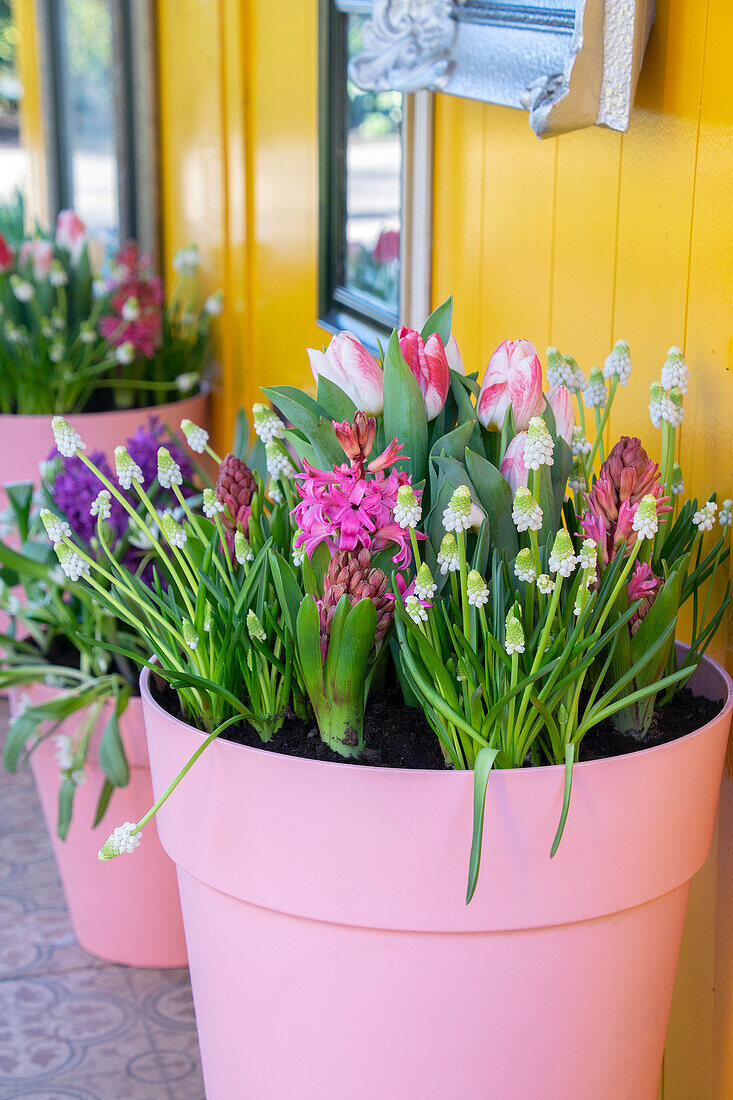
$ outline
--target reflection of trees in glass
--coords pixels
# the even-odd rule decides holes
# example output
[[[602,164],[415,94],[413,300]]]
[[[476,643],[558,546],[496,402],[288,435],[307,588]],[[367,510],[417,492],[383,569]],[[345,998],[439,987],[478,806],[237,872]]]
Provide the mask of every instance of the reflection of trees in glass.
[[[71,112],[76,115],[78,128],[88,136],[108,133],[111,123],[112,31],[110,10],[106,0],[64,0],[64,23]]]

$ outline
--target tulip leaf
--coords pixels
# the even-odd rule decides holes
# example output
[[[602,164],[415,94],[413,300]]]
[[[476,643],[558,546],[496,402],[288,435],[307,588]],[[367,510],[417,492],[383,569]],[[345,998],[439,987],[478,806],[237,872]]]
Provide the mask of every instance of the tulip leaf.
[[[517,533],[512,517],[512,507],[513,499],[511,489],[499,470],[480,455],[467,448],[465,458],[467,468],[481,504],[489,517],[493,545],[500,551],[505,551],[510,560],[516,556],[519,547]]]
[[[466,421],[435,441],[431,449],[431,456],[438,457],[445,455],[462,462],[469,442],[474,430],[475,423]]]
[[[470,903],[475,892],[480,868],[486,795],[488,782],[492,768],[500,749],[483,746],[476,756],[474,770],[473,830],[469,864],[466,904]]]
[[[334,434],[332,423],[325,409],[308,395],[294,387],[287,386],[263,387],[263,392],[268,398],[293,425],[302,432],[313,448],[321,468],[330,469],[343,460],[343,453]]]
[[[425,322],[421,331],[422,340],[427,340],[430,335],[437,333],[445,347],[451,335],[453,306],[453,299],[451,294],[447,299],[434,310]]]
[[[323,375],[319,375],[317,390],[317,400],[320,406],[325,410],[328,417],[333,421],[341,422],[346,420],[352,422],[357,409],[353,401],[339,386]]]
[[[424,400],[417,381],[402,355],[396,331],[394,331],[388,343],[384,364],[384,411],[383,418],[386,442],[389,443],[395,436],[404,446],[406,458],[396,464],[395,469],[404,469],[411,473],[413,484],[425,479],[427,468],[428,440],[427,420]]]
[[[476,411],[465,383],[465,378],[451,370],[450,375],[450,392],[457,405],[459,423],[470,422],[473,426],[473,432],[470,442],[473,448],[477,449],[482,446],[481,429],[476,416]]]
[[[561,436],[555,439],[553,458],[553,464],[551,468],[551,479],[555,508],[555,530],[561,525],[562,511],[567,489],[567,481],[572,470],[573,458],[571,448]]]

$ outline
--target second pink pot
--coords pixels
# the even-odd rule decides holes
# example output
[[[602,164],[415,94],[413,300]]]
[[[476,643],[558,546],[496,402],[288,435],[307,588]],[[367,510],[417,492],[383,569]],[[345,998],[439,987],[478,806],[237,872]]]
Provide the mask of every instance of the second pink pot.
[[[470,773],[393,770],[315,762],[221,742],[212,744],[158,815],[160,838],[178,868],[207,1099],[224,1100],[247,1095],[261,1100],[375,1100],[654,1100],[690,883],[709,852],[733,700],[729,676],[711,660],[704,660],[691,683],[694,691],[726,702],[718,718],[692,735],[633,755],[576,765],[566,831],[555,859],[548,858],[562,803],[563,768],[547,767],[494,773],[488,785],[482,867],[476,896],[468,908],[464,902],[474,779]],[[153,701],[144,672],[142,690],[154,788],[158,796],[201,742],[201,733],[172,718]]]
[[[138,967],[179,967],[188,964],[175,867],[160,844],[154,822],[133,858],[120,858],[100,863],[97,853],[115,826],[125,821],[137,822],[154,802],[140,699],[131,699],[120,720],[120,731],[130,768],[129,785],[114,791],[105,817],[96,828],[92,828],[97,803],[105,778],[98,760],[99,739],[108,715],[102,715],[92,740],[85,769],[86,781],[75,792],[72,821],[65,841],[57,835],[58,796],[61,782],[53,735],[43,741],[30,756],[30,764],[76,937],[86,951],[105,960]],[[25,689],[32,702],[40,702],[54,694],[54,689],[41,685],[32,685]],[[55,735],[73,736],[79,722],[78,713],[65,720]],[[17,706],[20,693],[16,688],[11,690],[11,713]]]

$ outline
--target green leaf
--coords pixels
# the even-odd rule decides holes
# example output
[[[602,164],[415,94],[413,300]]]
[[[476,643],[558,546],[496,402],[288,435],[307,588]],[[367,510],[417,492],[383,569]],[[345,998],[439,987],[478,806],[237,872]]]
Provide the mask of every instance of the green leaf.
[[[328,470],[343,460],[343,453],[334,434],[332,423],[323,407],[306,394],[294,387],[287,386],[264,387],[263,391],[270,400],[294,426],[302,432],[314,450],[319,466]]]
[[[511,489],[498,469],[481,456],[470,450],[466,450],[465,459],[468,472],[482,506],[489,517],[492,543],[500,551],[505,551],[510,560],[516,556],[519,546],[516,528],[512,520],[512,507],[513,501]]]
[[[430,335],[437,333],[440,337],[444,346],[448,343],[451,333],[452,323],[453,299],[451,295],[432,312],[423,326],[421,333],[423,340],[427,340]]]
[[[325,376],[319,375],[317,389],[317,402],[325,411],[328,417],[333,421],[353,421],[357,408],[352,399],[338,386]]]
[[[126,756],[120,733],[119,722],[119,717],[127,703],[130,693],[122,693],[116,701],[109,719],[102,733],[99,749],[99,761],[106,778],[116,787],[125,787],[129,782],[130,774]]]
[[[553,464],[551,468],[551,481],[555,507],[555,530],[561,525],[563,509],[566,494],[567,482],[571,472],[573,459],[571,449],[562,437],[555,440],[553,456]]]
[[[320,629],[318,609],[314,597],[307,595],[303,599],[296,621],[296,634],[298,649],[298,656],[305,686],[315,708],[323,699],[324,689],[320,645]]]
[[[64,779],[59,790],[57,827],[57,833],[60,839],[65,840],[71,822],[74,796],[76,789],[76,785],[70,779]]]
[[[249,423],[243,409],[241,407],[236,414],[233,440],[231,448],[231,453],[242,460],[247,458],[250,448],[250,434]]]
[[[270,549],[270,558],[272,573],[281,609],[291,635],[295,638],[295,631],[298,614],[303,598],[303,594],[295,571],[288,561],[275,550]]]
[[[472,899],[477,885],[481,859],[486,792],[491,770],[500,750],[496,748],[483,747],[477,754],[474,767],[473,831],[470,855],[466,902],[467,906]]]
[[[115,788],[106,778],[105,780],[98,801],[92,827],[96,828],[101,821],[107,809],[113,792]]]
[[[565,767],[563,801],[560,819],[553,843],[551,849],[550,858],[554,857],[557,851],[562,838],[570,804],[574,757],[574,745],[571,743],[565,746]]]
[[[464,461],[465,453],[475,427],[475,422],[466,421],[438,439],[433,445],[430,452],[431,456],[439,457],[445,455],[453,458],[460,462]]]
[[[419,385],[402,355],[396,330],[394,331],[388,343],[384,364],[384,409],[383,420],[386,442],[395,437],[404,445],[405,453],[409,460],[404,459],[396,464],[396,469],[404,469],[411,473],[413,484],[425,479],[427,468],[428,432],[425,404]]]

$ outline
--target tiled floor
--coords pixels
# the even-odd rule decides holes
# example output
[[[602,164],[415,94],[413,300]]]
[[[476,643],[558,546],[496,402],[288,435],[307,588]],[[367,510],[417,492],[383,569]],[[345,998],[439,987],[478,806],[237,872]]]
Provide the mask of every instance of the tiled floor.
[[[89,956],[75,941],[30,772],[26,769],[11,777],[0,767],[0,1100],[205,1100],[188,974],[186,970],[141,970],[108,964]],[[0,699],[0,732],[4,735],[7,719],[7,703]]]

